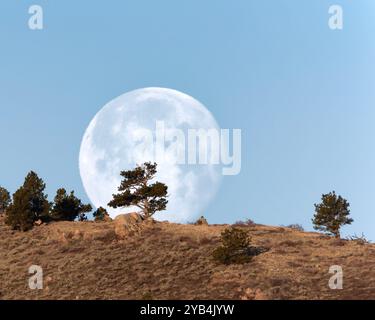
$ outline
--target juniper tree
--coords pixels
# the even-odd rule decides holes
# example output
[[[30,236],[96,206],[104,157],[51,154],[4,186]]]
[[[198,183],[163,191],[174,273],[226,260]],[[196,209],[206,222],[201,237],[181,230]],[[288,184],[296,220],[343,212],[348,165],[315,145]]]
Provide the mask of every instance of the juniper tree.
[[[140,208],[144,218],[149,218],[157,211],[161,211],[166,209],[167,202],[167,191],[168,187],[160,182],[149,183],[155,176],[157,172],[157,164],[155,163],[148,162],[138,166],[132,170],[124,171],[120,173],[123,179],[118,189],[119,193],[117,194],[113,194],[113,199],[107,204],[114,208],[133,206]]]
[[[9,192],[4,188],[0,186],[0,214],[4,213],[5,211],[9,206],[11,202],[11,198]]]
[[[50,204],[47,199],[47,195],[44,192],[46,186],[44,182],[35,172],[31,171],[26,177],[23,186],[16,191],[13,196],[13,201],[6,211],[6,223],[14,229],[18,229],[25,231],[32,228],[34,222],[40,219],[43,221],[48,220],[49,216]]]
[[[338,197],[334,191],[327,194],[322,194],[322,202],[319,204],[315,204],[315,213],[314,217],[312,221],[314,225],[314,229],[326,232],[335,236],[336,237],[340,237],[340,229],[343,225],[352,223],[353,219],[349,218],[350,211],[349,209],[350,205],[348,201],[339,195]]]
[[[249,254],[250,240],[249,235],[249,231],[240,228],[232,227],[227,229],[226,229],[221,233],[221,237],[222,245],[214,250],[212,254],[215,260],[221,263],[227,264],[236,263],[240,264],[249,262],[253,257]]]
[[[74,221],[77,217],[81,221],[87,220],[85,213],[89,212],[93,209],[90,204],[83,204],[81,200],[74,195],[74,191],[71,191],[69,195],[63,187],[57,190],[53,205],[51,212],[51,218],[56,221],[64,221],[62,220],[70,221]]]

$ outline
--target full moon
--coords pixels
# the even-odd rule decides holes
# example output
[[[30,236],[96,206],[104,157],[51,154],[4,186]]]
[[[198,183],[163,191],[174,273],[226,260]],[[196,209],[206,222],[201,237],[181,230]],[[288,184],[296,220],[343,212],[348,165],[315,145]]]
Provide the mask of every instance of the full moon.
[[[199,130],[219,130],[219,126],[210,111],[202,104],[191,96],[175,90],[164,88],[143,88],[126,93],[107,103],[95,116],[90,123],[84,134],[81,145],[79,159],[79,167],[83,185],[88,196],[96,208],[103,207],[107,209],[112,218],[119,214],[137,210],[133,208],[114,209],[106,205],[112,198],[112,194],[117,193],[121,180],[120,171],[132,169],[138,165],[148,161],[157,162],[157,172],[155,180],[164,183],[168,186],[168,202],[166,210],[155,213],[154,218],[174,222],[189,222],[204,214],[204,211],[216,193],[221,181],[221,169],[218,164],[197,162],[192,164],[183,157],[182,151],[191,152],[188,148],[188,131],[192,129]],[[162,157],[158,156],[157,150],[161,148],[156,139],[161,135],[160,128],[164,129],[163,134],[172,133],[173,139],[165,140]],[[208,158],[216,151],[215,146],[205,147]]]

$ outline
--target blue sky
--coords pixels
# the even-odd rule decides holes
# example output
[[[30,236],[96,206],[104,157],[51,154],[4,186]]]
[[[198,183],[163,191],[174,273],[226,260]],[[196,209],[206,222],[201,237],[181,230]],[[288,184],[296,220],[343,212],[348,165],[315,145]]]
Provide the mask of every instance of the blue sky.
[[[250,217],[257,222],[274,225],[299,223],[310,230],[314,206],[322,194],[333,190],[347,198],[351,204],[354,224],[344,228],[345,234],[362,233],[375,241],[374,197],[375,193],[375,110],[375,41],[373,35],[375,27],[375,3],[371,0],[348,1],[344,0],[298,0],[174,1],[170,0],[150,1],[17,1],[5,0],[0,2],[0,134],[1,138],[0,183],[12,192],[21,184],[26,173],[32,169],[45,179],[51,200],[56,189],[61,186],[75,190],[78,195],[87,201],[79,175],[78,156],[81,139],[90,120],[105,103],[127,91],[150,86],[173,88],[191,95],[203,103],[214,115],[222,128],[242,128],[242,170],[240,176],[226,176],[217,197],[207,210],[206,216],[211,223],[232,222]],[[40,4],[44,10],[44,31],[28,30],[28,9],[31,4]],[[342,5],[344,12],[344,29],[336,32],[328,28],[328,7],[333,4]]]

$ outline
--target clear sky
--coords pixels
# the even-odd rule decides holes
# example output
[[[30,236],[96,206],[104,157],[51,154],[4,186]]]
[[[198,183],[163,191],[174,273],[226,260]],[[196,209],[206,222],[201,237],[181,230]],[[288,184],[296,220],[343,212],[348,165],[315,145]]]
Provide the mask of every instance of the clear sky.
[[[202,102],[213,114],[222,128],[242,128],[242,170],[239,176],[226,176],[216,198],[207,210],[206,216],[211,223],[231,222],[248,217],[259,223],[274,225],[300,223],[310,231],[314,205],[322,194],[334,190],[350,201],[354,223],[344,228],[345,234],[362,233],[375,241],[375,108],[375,2],[371,0],[247,0],[223,1],[219,0],[99,1],[27,1],[1,0],[0,5],[0,134],[1,138],[0,169],[0,184],[14,193],[28,171],[34,169],[46,182],[51,200],[56,189],[61,186],[75,190],[78,196],[88,200],[83,188],[78,169],[78,156],[81,139],[90,120],[105,103],[127,91],[150,86],[171,88],[187,93]],[[44,31],[31,31],[28,27],[28,9],[31,4],[40,4],[44,10]],[[340,4],[344,11],[344,29],[333,31],[328,26],[328,7],[333,4]]]

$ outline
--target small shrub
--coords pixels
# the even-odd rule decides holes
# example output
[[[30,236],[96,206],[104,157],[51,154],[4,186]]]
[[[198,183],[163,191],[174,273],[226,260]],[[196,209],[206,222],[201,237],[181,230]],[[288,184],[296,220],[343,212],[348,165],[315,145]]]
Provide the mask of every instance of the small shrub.
[[[256,226],[256,223],[251,219],[246,219],[245,221],[239,220],[241,221],[236,221],[234,225],[235,226],[240,226],[238,227],[245,226]]]
[[[235,227],[232,227],[225,230],[221,233],[221,237],[222,245],[214,250],[212,254],[214,259],[215,260],[220,263],[226,264],[226,265],[234,263],[240,264],[249,262],[251,260],[252,256],[248,254],[248,250],[250,246],[250,241],[248,231],[243,230]]]
[[[347,237],[347,240],[355,242],[361,245],[370,244],[371,242],[370,240],[366,239],[365,234],[364,236],[363,232],[361,236],[358,236],[355,234],[352,236]]]
[[[88,221],[88,219],[85,213],[81,212],[81,214],[80,212],[77,218],[78,221],[83,222]]]
[[[94,219],[94,221],[98,222],[101,221],[109,221],[111,220],[109,215],[106,209],[102,207],[100,207],[93,213]]]
[[[198,225],[208,225],[208,224],[207,220],[203,217],[205,216],[202,216],[193,224]]]
[[[154,299],[152,293],[148,291],[149,292],[144,292],[141,298],[141,300],[152,300]]]
[[[286,227],[292,229],[303,232],[304,230],[303,226],[300,224],[289,224],[291,225],[287,225]]]

